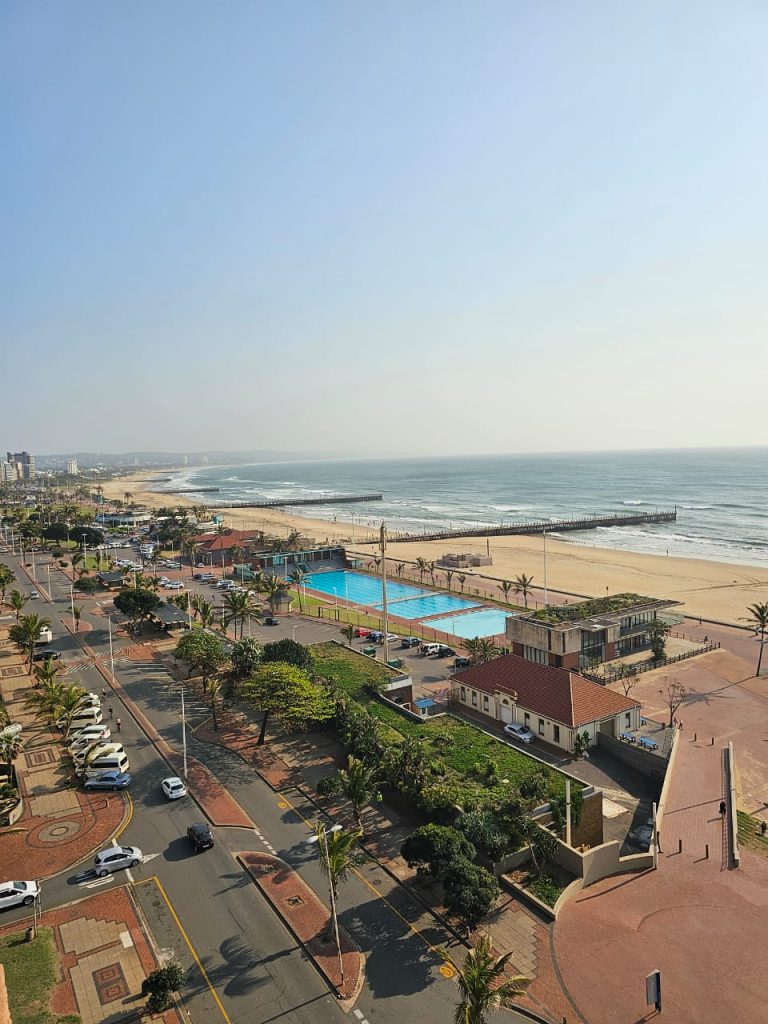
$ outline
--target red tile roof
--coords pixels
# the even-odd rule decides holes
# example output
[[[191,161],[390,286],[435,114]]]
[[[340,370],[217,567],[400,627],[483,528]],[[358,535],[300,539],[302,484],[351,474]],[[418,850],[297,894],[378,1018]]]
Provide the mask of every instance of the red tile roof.
[[[224,534],[206,535],[199,538],[196,542],[199,548],[209,553],[223,551],[227,551],[236,546],[244,547],[248,543],[254,542],[258,535],[253,531],[231,530]]]
[[[639,702],[593,682],[567,670],[538,664],[516,655],[508,655],[458,673],[452,677],[453,681],[490,694],[497,691],[517,696],[517,701],[522,708],[572,728],[579,728],[584,725],[641,706]]]

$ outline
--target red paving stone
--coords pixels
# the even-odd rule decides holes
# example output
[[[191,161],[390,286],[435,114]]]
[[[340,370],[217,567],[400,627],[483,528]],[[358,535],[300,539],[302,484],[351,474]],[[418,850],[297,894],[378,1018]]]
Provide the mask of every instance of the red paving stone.
[[[362,983],[365,962],[363,955],[345,930],[339,926],[339,935],[344,971],[344,981],[342,982],[335,938],[329,943],[324,942],[324,935],[329,925],[330,911],[295,871],[280,859],[260,852],[241,852],[237,856],[290,930],[303,945],[318,968],[335,990],[345,999],[354,998]]]
[[[222,712],[217,716],[219,728],[214,730],[212,719],[208,719],[195,731],[195,735],[204,742],[220,745],[234,752],[255,769],[264,780],[276,791],[301,783],[300,776],[266,746],[259,747],[255,746],[259,729],[242,720],[242,716],[228,712]]]

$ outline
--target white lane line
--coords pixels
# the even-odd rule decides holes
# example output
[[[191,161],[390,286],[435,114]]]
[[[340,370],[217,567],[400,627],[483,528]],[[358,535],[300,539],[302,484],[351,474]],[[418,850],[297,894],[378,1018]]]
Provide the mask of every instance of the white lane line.
[[[134,884],[134,878],[130,869],[126,869],[126,876],[131,884]]]
[[[110,875],[103,878],[99,878],[95,880],[83,883],[79,883],[79,887],[90,889],[109,884],[115,881],[114,876]]]
[[[364,1016],[363,1012],[360,1009],[356,1008],[352,1011],[357,1018],[357,1019],[362,1021]]]

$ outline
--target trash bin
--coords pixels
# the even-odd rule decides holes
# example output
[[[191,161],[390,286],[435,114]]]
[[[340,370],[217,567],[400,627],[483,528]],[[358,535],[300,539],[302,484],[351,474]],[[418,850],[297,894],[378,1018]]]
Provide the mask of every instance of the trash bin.
[[[376,656],[376,648],[371,646],[362,648],[362,653],[367,656],[375,658]]]

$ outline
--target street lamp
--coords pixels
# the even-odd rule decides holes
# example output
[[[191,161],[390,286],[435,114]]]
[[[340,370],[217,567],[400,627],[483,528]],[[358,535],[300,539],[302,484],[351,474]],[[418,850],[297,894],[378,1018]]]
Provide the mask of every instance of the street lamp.
[[[317,834],[306,839],[309,845],[318,844],[325,857],[329,883],[329,890],[333,925],[338,957],[340,973],[340,990],[344,984],[344,968],[340,940],[336,905],[327,839],[328,832],[334,833],[342,830],[342,826],[337,824],[328,829],[322,824],[317,825]]]

